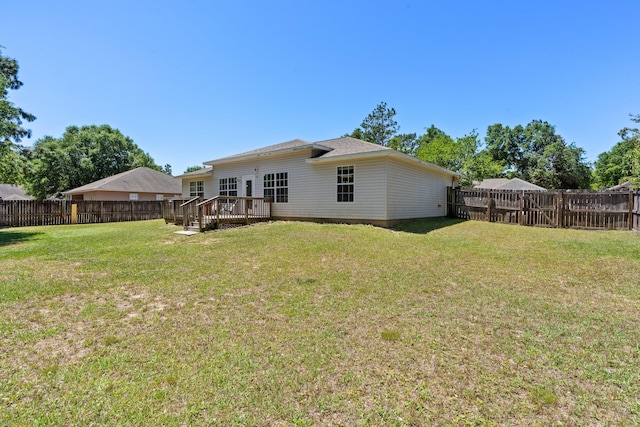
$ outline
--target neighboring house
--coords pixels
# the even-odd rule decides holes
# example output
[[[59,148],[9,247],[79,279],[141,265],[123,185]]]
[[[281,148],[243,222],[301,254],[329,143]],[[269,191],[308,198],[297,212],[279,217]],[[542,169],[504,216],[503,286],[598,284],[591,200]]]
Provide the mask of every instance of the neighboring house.
[[[201,196],[207,199],[216,196],[268,197],[272,200],[271,215],[278,219],[365,223],[387,226],[402,220],[442,216],[446,215],[447,187],[457,184],[459,174],[388,148],[349,137],[311,142],[298,139],[206,162],[207,168],[182,175],[182,197]]]
[[[11,184],[0,184],[0,201],[4,200],[8,201],[13,200],[33,200],[33,198],[29,196],[25,190],[19,186]]]
[[[508,178],[496,178],[492,179],[486,179],[474,185],[474,188],[485,189],[508,190],[542,191],[547,191],[547,189],[518,178],[506,179]]]
[[[156,201],[181,195],[181,184],[179,180],[170,175],[145,167],[140,167],[102,179],[74,189],[63,192],[67,199],[75,200],[120,201],[127,200]]]
[[[633,189],[630,181],[626,181],[622,183],[608,188],[606,188],[602,191],[615,192],[627,192]]]

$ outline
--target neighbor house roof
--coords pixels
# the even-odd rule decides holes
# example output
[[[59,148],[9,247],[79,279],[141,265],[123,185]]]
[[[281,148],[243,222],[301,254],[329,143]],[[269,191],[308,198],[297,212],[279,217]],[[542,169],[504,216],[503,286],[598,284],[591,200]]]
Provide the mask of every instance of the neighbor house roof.
[[[474,188],[490,189],[509,190],[529,190],[546,191],[546,188],[536,185],[524,180],[517,178],[508,179],[506,178],[494,178],[492,179],[486,179],[475,185],[474,184]]]
[[[313,143],[305,140],[297,139],[281,143],[210,161],[204,162],[204,164],[212,165],[250,159],[304,149],[310,149],[317,150],[317,154],[306,160],[310,163],[328,161],[358,157],[384,155],[393,155],[408,161],[415,162],[427,167],[445,172],[453,176],[460,176],[460,174],[430,163],[422,161],[414,157],[402,153],[391,148],[349,137],[334,138]]]
[[[604,191],[628,191],[631,189],[631,185],[630,181],[627,181],[620,184],[607,188],[604,189]]]
[[[165,194],[181,194],[182,190],[181,181],[168,174],[145,167],[140,167],[135,169],[120,173],[85,185],[62,193],[67,194],[73,194],[84,193],[94,191],[112,191]]]
[[[0,184],[0,200],[33,200],[33,198],[29,196],[25,190],[19,186],[11,184]]]

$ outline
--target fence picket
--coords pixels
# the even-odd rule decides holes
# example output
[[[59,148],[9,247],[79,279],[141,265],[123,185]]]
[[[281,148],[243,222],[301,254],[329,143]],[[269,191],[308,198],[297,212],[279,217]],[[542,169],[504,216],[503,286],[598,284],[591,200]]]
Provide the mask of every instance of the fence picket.
[[[453,188],[449,190],[450,214],[457,218],[509,223],[528,226],[589,229],[640,230],[640,191],[630,192],[597,192],[577,190],[544,191],[500,190]]]
[[[132,221],[163,218],[164,202],[160,201],[84,201],[50,200],[40,201],[23,200],[19,201],[0,201],[0,227],[11,227],[70,224],[71,205],[77,205],[77,224],[83,224],[106,222]]]

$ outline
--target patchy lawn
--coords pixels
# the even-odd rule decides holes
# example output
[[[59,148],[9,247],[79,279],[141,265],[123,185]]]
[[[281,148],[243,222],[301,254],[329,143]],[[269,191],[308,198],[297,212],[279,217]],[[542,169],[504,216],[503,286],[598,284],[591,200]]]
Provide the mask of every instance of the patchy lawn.
[[[640,234],[629,232],[596,232],[531,228],[474,222],[435,220],[408,224],[395,231],[372,227],[278,222],[188,237],[172,234],[176,228],[159,221],[77,226],[0,229],[0,425],[254,425],[259,426],[366,425],[628,425],[640,422]]]

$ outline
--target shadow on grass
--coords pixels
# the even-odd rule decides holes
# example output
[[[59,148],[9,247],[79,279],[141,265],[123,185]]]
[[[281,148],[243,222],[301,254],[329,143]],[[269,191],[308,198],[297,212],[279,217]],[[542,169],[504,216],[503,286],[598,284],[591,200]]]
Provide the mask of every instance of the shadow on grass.
[[[462,219],[454,219],[446,217],[439,217],[437,218],[427,219],[421,220],[417,220],[399,224],[393,227],[394,230],[404,232],[419,234],[426,234],[432,231],[442,228],[455,225],[465,221]]]
[[[43,234],[44,233],[38,232],[28,232],[10,231],[7,229],[0,228],[0,246],[2,246],[19,243],[33,239],[36,236]]]

